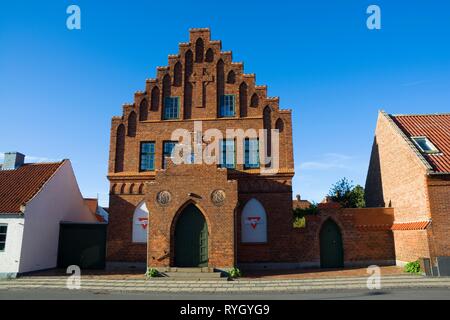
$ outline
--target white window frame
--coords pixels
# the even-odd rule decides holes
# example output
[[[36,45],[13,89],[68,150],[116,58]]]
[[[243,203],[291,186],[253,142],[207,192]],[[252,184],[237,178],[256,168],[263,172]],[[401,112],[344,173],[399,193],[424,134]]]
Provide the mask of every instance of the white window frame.
[[[411,138],[413,142],[420,151],[427,154],[436,154],[440,153],[439,149],[432,143],[428,137],[424,136],[413,136],[415,137],[411,137]],[[423,149],[420,145],[416,140],[417,139],[425,139],[426,141],[426,142],[432,150],[426,151],[428,150],[423,150]]]
[[[3,234],[5,235],[4,248],[2,249],[0,249],[0,252],[5,252],[6,250],[7,235],[8,231],[8,224],[4,223],[0,223],[0,226],[5,226],[6,228],[6,232]]]

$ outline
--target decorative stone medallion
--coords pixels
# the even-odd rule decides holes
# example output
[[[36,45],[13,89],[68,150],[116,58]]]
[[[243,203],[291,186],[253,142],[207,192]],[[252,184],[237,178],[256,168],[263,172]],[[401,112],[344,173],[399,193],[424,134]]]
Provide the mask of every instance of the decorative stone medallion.
[[[169,191],[165,190],[164,191],[160,191],[157,195],[156,199],[159,205],[164,206],[168,205],[171,200],[171,194]]]
[[[225,192],[224,190],[218,189],[219,190],[214,190],[211,195],[211,201],[212,201],[214,205],[219,206],[223,205],[226,197]]]

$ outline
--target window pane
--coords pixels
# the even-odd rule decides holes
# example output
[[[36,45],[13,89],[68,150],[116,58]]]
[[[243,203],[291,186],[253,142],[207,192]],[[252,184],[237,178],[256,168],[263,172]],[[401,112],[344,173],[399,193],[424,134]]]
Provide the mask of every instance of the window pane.
[[[222,140],[221,143],[221,153],[220,166],[222,167],[231,168],[235,168],[235,147],[234,140]]]
[[[179,107],[179,97],[166,97],[164,103],[164,119],[178,119]]]
[[[155,149],[154,142],[143,142],[145,143],[141,143],[141,149],[140,160],[141,164],[140,167],[140,171],[153,171],[154,169],[154,157]]]
[[[6,234],[0,234],[0,242],[5,242],[6,240]]]
[[[244,146],[245,166],[247,168],[258,168],[259,166],[259,143],[258,139],[246,139],[245,142]]]
[[[413,139],[419,146],[424,152],[436,152],[438,151],[431,143],[427,138],[413,138]]]
[[[219,116],[223,117],[227,117],[234,116],[235,114],[235,96],[233,95],[222,95],[220,99],[220,101]]]
[[[7,225],[0,225],[0,234],[8,232],[7,231]]]
[[[5,247],[5,243],[0,242],[0,251],[4,251]]]
[[[166,157],[172,157],[172,152],[174,148],[177,143],[176,141],[165,141],[163,145],[163,168],[166,168]]]

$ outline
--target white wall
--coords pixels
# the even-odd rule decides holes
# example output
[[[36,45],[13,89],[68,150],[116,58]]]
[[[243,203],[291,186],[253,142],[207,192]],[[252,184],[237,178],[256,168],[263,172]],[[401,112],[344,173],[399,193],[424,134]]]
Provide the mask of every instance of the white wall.
[[[24,224],[24,218],[18,215],[9,215],[7,216],[0,216],[0,224],[7,224],[7,234],[6,238],[5,251],[0,252],[0,278],[10,276],[14,276],[18,273],[19,269],[19,265],[22,241],[22,237]]]
[[[84,203],[82,196],[77,184],[76,179],[70,161],[66,160],[61,166],[43,188],[26,206],[24,214],[25,218],[24,233],[23,237],[19,271],[20,273],[56,267],[59,237],[60,221],[85,222],[96,222],[95,218]]]

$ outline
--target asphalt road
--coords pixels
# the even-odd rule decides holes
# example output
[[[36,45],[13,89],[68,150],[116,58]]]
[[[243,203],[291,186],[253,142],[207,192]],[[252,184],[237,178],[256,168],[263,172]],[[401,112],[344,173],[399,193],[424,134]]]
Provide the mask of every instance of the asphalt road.
[[[395,300],[399,299],[414,300],[426,299],[433,300],[450,300],[450,289],[436,288],[421,288],[417,289],[400,289],[378,290],[373,291],[365,290],[351,290],[315,291],[292,293],[264,293],[254,294],[242,293],[222,294],[182,293],[178,294],[156,293],[107,292],[84,290],[52,289],[4,289],[0,290],[0,300],[12,299],[15,300],[28,300],[32,299],[45,300],[54,300],[58,299],[67,300],[113,300],[117,299],[124,300],[225,300],[237,300],[241,299],[246,300],[326,300],[344,300],[348,299],[367,300]]]

